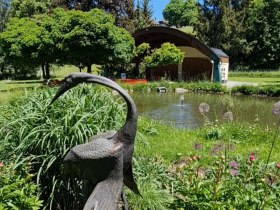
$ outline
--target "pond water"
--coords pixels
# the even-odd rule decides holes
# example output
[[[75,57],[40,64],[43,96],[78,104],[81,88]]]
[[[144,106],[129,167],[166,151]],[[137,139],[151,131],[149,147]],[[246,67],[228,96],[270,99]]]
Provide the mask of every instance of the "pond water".
[[[186,94],[166,93],[146,93],[148,94],[133,93],[132,97],[135,101],[140,115],[149,117],[180,128],[184,128],[193,129],[198,127],[202,122],[202,116],[198,109],[199,104],[203,102],[210,104],[210,109],[208,116],[211,122],[216,120],[223,121],[223,115],[225,108],[223,104],[227,101],[232,101],[234,106],[229,109],[233,112],[234,121],[243,122],[248,122],[254,124],[259,124],[263,126],[267,126],[272,127],[278,118],[272,114],[273,104],[277,102],[280,98],[248,96],[233,96],[213,94],[185,93]],[[182,106],[179,100],[182,94],[184,97],[184,103]]]

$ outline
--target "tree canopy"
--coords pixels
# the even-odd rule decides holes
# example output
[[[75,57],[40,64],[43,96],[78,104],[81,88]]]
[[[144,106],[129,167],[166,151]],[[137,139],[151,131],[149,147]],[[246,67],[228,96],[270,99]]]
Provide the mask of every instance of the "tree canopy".
[[[0,31],[1,33],[4,29],[9,16],[9,10],[10,4],[10,0],[1,0],[0,3]]]
[[[199,21],[195,28],[197,36],[207,44],[212,47],[220,48],[226,52],[230,57],[232,67],[247,66],[250,68],[279,68],[279,50],[280,34],[279,30],[280,20],[279,18],[280,12],[279,8],[280,4],[279,0],[270,0],[266,1],[260,0],[205,0],[202,5],[200,5]]]
[[[247,55],[246,58],[253,68],[280,68],[280,0],[270,0],[264,1],[256,0],[251,2],[249,10],[248,27],[246,37],[248,44],[251,49],[250,54]]]
[[[54,18],[60,26],[60,35],[61,41],[58,45],[65,51],[63,52],[67,55],[62,59],[64,63],[77,64],[82,64],[88,67],[88,72],[91,72],[90,68],[92,64],[114,64],[127,63],[132,59],[134,47],[134,40],[127,31],[114,25],[114,18],[110,15],[99,9],[94,9],[88,12],[77,11],[75,10],[65,11],[60,9],[55,11]]]
[[[11,3],[11,8],[10,13],[12,17],[16,17],[20,18],[25,17],[31,17],[35,15],[40,14],[48,13],[51,9],[51,4],[52,0],[12,0]]]
[[[27,17],[21,18],[11,18],[5,31],[0,34],[0,46],[6,58],[15,65],[24,66],[39,66],[46,70],[45,77],[49,78],[49,64],[58,62],[62,64],[70,64],[77,65],[81,64],[88,67],[88,72],[91,72],[91,64],[117,64],[129,62],[133,55],[134,45],[134,40],[127,31],[114,25],[114,18],[110,15],[99,9],[94,9],[88,12],[77,11],[75,10],[66,11],[62,9],[55,9],[52,15],[38,15],[31,18]]]
[[[178,64],[182,62],[184,58],[184,53],[173,44],[166,42],[168,43],[163,43],[160,48],[152,50],[151,54],[147,56],[144,59],[145,64],[146,62],[147,67],[151,67],[164,66],[174,64]],[[140,52],[144,51],[143,50],[143,49],[146,50],[147,46],[143,45],[141,48]]]
[[[116,25],[125,27],[128,20],[132,19],[134,10],[134,6],[133,0],[101,0],[103,1],[97,0],[53,0],[53,6],[56,7],[58,6],[67,9],[71,9],[80,10],[85,12],[89,11],[94,8],[97,8],[109,13],[116,19]]]
[[[169,25],[172,26],[180,27],[187,26],[192,26],[196,24],[198,20],[198,12],[197,1],[195,0],[171,0],[167,5],[163,11],[163,15],[166,20],[167,20]]]

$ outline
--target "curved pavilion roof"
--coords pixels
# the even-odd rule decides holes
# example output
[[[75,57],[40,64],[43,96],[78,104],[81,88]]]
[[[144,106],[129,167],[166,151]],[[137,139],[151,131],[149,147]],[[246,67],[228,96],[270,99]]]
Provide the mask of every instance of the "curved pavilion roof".
[[[187,46],[195,48],[210,58],[215,61],[219,61],[220,59],[219,60],[220,55],[216,53],[216,52],[196,38],[177,29],[167,27],[157,26],[153,26],[136,31],[132,36],[134,37],[136,45],[137,46],[145,42],[150,44],[151,48],[156,48],[160,47],[161,44],[165,42],[170,42],[176,45],[177,46]]]

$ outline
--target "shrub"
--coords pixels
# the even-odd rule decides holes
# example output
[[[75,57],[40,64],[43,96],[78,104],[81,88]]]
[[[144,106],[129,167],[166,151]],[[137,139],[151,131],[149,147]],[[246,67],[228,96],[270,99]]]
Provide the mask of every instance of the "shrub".
[[[143,157],[137,156],[134,160],[134,172],[139,189],[142,197],[136,195],[131,192],[128,192],[128,199],[129,207],[134,210],[140,209],[143,210],[148,210],[169,209],[168,207],[174,200],[171,194],[171,187],[169,186],[172,177],[168,176],[168,166],[163,161],[160,157]]]
[[[148,88],[152,91],[156,91],[156,88],[162,86],[166,87],[170,92],[174,91],[176,87],[177,88],[184,88],[192,92],[216,92],[214,93],[221,92],[227,92],[227,91],[226,87],[219,83],[203,82],[192,82],[188,83],[184,82],[179,83],[175,82],[171,82],[166,80],[161,80],[157,82],[150,82],[146,84],[139,84],[133,85],[121,84],[125,89],[132,90],[138,92],[147,92]]]
[[[82,191],[82,185],[73,179],[66,180],[62,175],[63,169],[62,162],[65,155],[71,147],[87,142],[89,137],[98,133],[119,128],[124,121],[123,104],[103,88],[94,88],[85,85],[77,87],[70,91],[62,97],[51,106],[47,107],[56,89],[51,89],[41,92],[37,92],[33,95],[28,95],[23,98],[3,107],[0,119],[0,141],[3,146],[0,152],[0,159],[11,160],[16,162],[19,166],[28,162],[32,162],[31,171],[37,173],[36,180],[42,189],[41,198],[47,202],[44,205],[58,209],[74,209],[81,208],[86,197]]]
[[[172,209],[278,209],[280,205],[279,197],[280,195],[280,179],[277,167],[270,167],[269,173],[263,173],[263,164],[257,161],[255,157],[251,154],[248,160],[240,158],[233,160],[226,161],[223,156],[219,157],[211,164],[205,167],[200,166],[199,161],[187,161],[183,166],[177,162],[173,164],[172,171],[176,180],[174,183],[174,192],[176,199],[171,206]]]
[[[247,95],[251,95],[255,94],[262,95],[272,96],[277,97],[275,96],[280,96],[280,87],[276,85],[272,85],[254,86],[242,85],[244,86],[237,86],[232,88],[231,92],[234,93],[241,93]]]
[[[20,171],[14,171],[14,165],[12,164],[5,165],[0,161],[0,209],[15,209],[34,210],[39,209],[42,205],[42,201],[39,200],[37,196],[38,188],[35,184],[31,181],[32,175],[28,173],[28,167],[24,165]]]

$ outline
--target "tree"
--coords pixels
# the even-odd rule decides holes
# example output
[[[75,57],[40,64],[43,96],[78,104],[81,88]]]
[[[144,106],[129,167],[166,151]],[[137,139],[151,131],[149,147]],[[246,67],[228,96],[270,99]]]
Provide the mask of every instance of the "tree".
[[[0,36],[0,45],[4,54],[5,58],[18,69],[19,68],[31,68],[42,67],[43,78],[50,79],[49,68],[50,63],[54,63],[57,58],[59,54],[58,49],[56,46],[55,34],[59,26],[54,22],[52,18],[46,15],[40,15],[33,18],[11,18],[9,21],[5,30]]]
[[[151,54],[145,57],[144,60],[148,68],[149,67],[164,66],[174,64],[178,64],[182,62],[184,58],[184,53],[173,44],[166,42],[168,43],[163,43],[160,48],[152,50]]]
[[[51,9],[51,0],[12,0],[11,5],[11,10],[10,12],[12,17],[16,17],[20,18],[25,17],[31,17],[35,15],[46,13],[48,13]]]
[[[195,26],[195,30],[199,39],[203,41],[207,44],[212,47],[219,48],[225,51],[230,56],[232,65],[235,65],[243,61],[245,55],[250,51],[250,47],[248,46],[246,38],[247,28],[246,23],[248,15],[247,12],[248,5],[246,0],[232,0],[234,1],[226,0],[205,0],[203,4],[200,7],[200,15],[198,24]]]
[[[79,10],[87,12],[94,8],[97,8],[111,14],[116,20],[116,24],[119,26],[125,27],[125,23],[127,19],[131,19],[133,15],[133,0],[113,0],[115,1],[109,0],[58,0],[53,0],[53,5],[57,7],[57,6],[62,7],[66,9],[72,9]]]
[[[65,11],[61,9],[57,9],[54,13],[53,17],[60,27],[59,28],[59,36],[61,41],[58,44],[60,49],[62,49],[65,56],[60,58],[60,62],[77,65],[81,64],[87,66],[87,70],[90,74],[92,64],[107,65],[112,65],[128,63],[133,58],[134,41],[130,34],[125,30],[114,25],[114,18],[109,14],[107,14],[103,11],[98,9],[94,9],[88,12],[77,11],[75,10]]]
[[[197,1],[195,0],[171,0],[167,5],[163,11],[163,15],[164,17],[168,22],[170,26],[182,27],[183,26],[192,26],[196,24],[198,20],[198,10]]]
[[[249,66],[253,68],[273,68],[278,69],[280,65],[280,2],[277,0],[268,0],[266,1],[256,0],[251,2],[249,11],[248,26],[246,37],[248,42],[251,49],[250,53],[246,58]]]
[[[135,8],[133,17],[130,21],[132,26],[130,30],[128,30],[132,33],[137,30],[145,28],[151,26],[156,24],[152,18],[153,14],[153,10],[151,5],[150,4],[150,0],[144,0],[142,1],[138,0]]]
[[[148,25],[152,25],[153,23],[152,17],[153,15],[153,9],[151,5],[150,4],[151,0],[143,0],[142,5],[142,9],[143,17]]]
[[[33,18],[12,18],[9,22],[5,31],[0,36],[0,46],[7,59],[16,66],[24,66],[37,67],[41,65],[44,78],[49,78],[49,67],[51,63],[59,62],[63,64],[83,65],[88,67],[88,72],[91,73],[91,64],[99,64],[103,65],[108,64],[112,65],[128,63],[133,55],[134,45],[134,41],[130,34],[124,29],[119,28],[114,25],[114,18],[110,15],[98,9],[94,9],[89,12],[75,11],[76,10],[67,11],[60,9],[56,9],[51,16],[45,15],[38,15]]]
[[[9,12],[9,8],[10,0],[1,0],[0,3],[0,31],[1,33],[4,29],[8,18]]]

